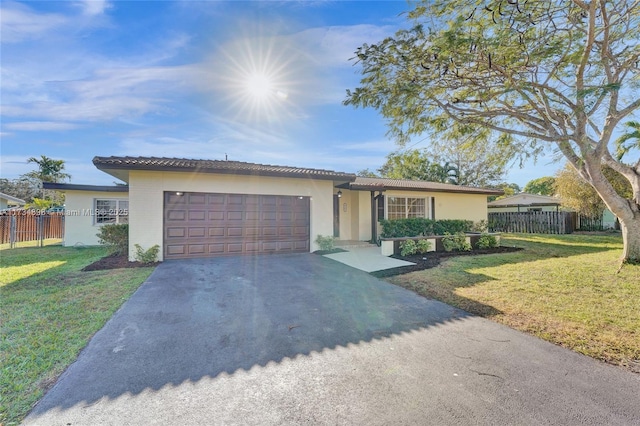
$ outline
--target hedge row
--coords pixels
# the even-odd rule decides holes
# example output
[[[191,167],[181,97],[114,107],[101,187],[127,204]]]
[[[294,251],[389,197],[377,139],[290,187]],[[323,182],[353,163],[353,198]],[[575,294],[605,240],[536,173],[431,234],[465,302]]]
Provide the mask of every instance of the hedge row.
[[[382,229],[381,238],[394,238],[424,236],[453,234],[470,232],[473,227],[473,222],[468,220],[434,220],[422,218],[410,218],[406,219],[381,220]]]

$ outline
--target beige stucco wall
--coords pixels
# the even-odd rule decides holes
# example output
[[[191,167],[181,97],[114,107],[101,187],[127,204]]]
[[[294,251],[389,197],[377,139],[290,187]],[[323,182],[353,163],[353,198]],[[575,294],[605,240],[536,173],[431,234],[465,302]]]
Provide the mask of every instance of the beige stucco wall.
[[[95,199],[107,199],[128,200],[127,193],[119,192],[91,191],[65,191],[65,221],[64,246],[89,245],[99,245],[97,234],[101,225],[94,223],[94,217],[93,212],[95,207],[94,202]]]
[[[8,207],[8,203],[6,199],[2,198],[0,198],[0,209],[6,209]]]
[[[425,195],[435,197],[435,220],[448,219],[453,219],[470,220],[475,223],[483,220],[487,220],[487,196],[482,194],[438,193],[425,193]]]
[[[340,232],[338,239],[343,240],[357,240],[358,236],[357,231],[358,227],[359,191],[352,191],[341,188],[342,196],[339,200]],[[334,193],[337,193],[338,189],[334,189]]]
[[[250,176],[179,172],[131,171],[129,175],[129,220],[130,226],[129,245],[130,260],[133,260],[134,244],[138,244],[147,249],[156,244],[162,247],[163,241],[163,203],[165,191],[198,192],[273,195],[311,196],[310,227],[311,251],[319,249],[314,241],[317,235],[333,235],[333,182],[326,180],[303,179]],[[161,249],[159,261],[163,254]]]

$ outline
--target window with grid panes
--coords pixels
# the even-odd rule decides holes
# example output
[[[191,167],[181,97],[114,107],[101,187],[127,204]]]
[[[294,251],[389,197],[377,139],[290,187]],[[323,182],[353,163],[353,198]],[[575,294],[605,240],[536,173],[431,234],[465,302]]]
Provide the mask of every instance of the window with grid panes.
[[[128,200],[108,199],[95,199],[95,224],[119,224],[128,223]]]

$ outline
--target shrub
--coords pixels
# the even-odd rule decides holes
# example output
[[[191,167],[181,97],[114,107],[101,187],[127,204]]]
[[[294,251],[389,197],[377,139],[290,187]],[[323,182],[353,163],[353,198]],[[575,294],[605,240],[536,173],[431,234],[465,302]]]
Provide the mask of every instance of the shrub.
[[[471,231],[473,227],[473,222],[469,220],[460,220],[455,219],[451,220],[439,220],[435,222],[434,230],[436,235],[442,235],[463,233]]]
[[[493,248],[498,246],[498,242],[496,237],[485,233],[480,236],[476,244],[477,249],[482,249]]]
[[[472,230],[474,232],[486,233],[488,230],[489,224],[487,220],[481,220],[473,225]]]
[[[442,243],[444,248],[446,252],[457,251],[470,251],[472,248],[470,244],[466,240],[466,236],[462,233],[458,233],[453,235],[449,234],[444,236],[442,239]]]
[[[405,219],[381,220],[382,229],[381,238],[394,238],[409,237],[439,235],[452,234],[462,232],[469,232],[473,226],[473,222],[466,220],[434,220],[422,218],[409,218]]]
[[[318,245],[322,251],[329,251],[334,249],[335,245],[335,238],[332,236],[324,236],[318,235],[315,241]]]
[[[159,255],[160,246],[156,244],[145,251],[140,245],[134,244],[135,250],[136,248],[135,259],[139,262],[147,264],[153,263],[157,261],[158,253]]]
[[[417,252],[421,254],[425,254],[429,251],[431,247],[431,242],[428,240],[424,239],[417,241]]]
[[[406,240],[400,243],[400,252],[401,256],[409,256],[415,254],[418,250],[417,244],[415,240]]]
[[[109,246],[113,254],[117,255],[128,254],[128,224],[109,224],[101,226],[97,235],[99,239],[99,243],[105,245]]]
[[[407,219],[383,220],[380,221],[382,228],[381,237],[386,238],[408,237],[412,237],[426,235],[433,235],[433,229],[435,221],[423,218],[409,218]]]

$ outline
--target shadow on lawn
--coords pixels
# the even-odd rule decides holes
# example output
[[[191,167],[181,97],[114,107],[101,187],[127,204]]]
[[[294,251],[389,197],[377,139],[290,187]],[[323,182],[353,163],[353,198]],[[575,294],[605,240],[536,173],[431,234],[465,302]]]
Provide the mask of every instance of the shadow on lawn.
[[[55,386],[32,411],[35,416],[56,408],[64,409],[80,404],[90,404],[103,398],[116,398],[127,393],[136,394],[149,389],[157,390],[165,386],[197,381],[206,377],[214,378],[222,373],[233,374],[237,371],[310,354],[384,338],[417,330],[440,326],[466,318],[470,314],[445,304],[420,297],[411,292],[329,259],[311,254],[294,255],[222,257],[163,262],[159,265],[147,281],[94,337],[75,363],[63,374]]]

